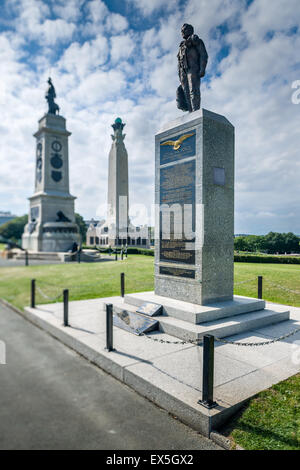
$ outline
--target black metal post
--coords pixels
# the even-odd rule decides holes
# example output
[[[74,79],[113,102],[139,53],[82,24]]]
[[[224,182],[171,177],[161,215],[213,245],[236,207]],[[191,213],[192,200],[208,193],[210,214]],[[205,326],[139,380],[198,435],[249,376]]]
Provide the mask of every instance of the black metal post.
[[[121,250],[121,260],[123,260],[123,247]]]
[[[210,335],[203,335],[203,371],[202,394],[202,400],[199,400],[198,403],[209,409],[216,407],[217,403],[213,399],[214,377],[214,336]]]
[[[25,266],[28,266],[29,265],[28,260],[28,252],[26,249],[25,254]]]
[[[63,324],[65,327],[69,326],[68,318],[69,308],[69,291],[70,290],[67,289],[63,290],[63,297],[64,311],[64,315]]]
[[[263,278],[262,276],[258,276],[258,299],[262,299],[263,297]]]
[[[118,260],[118,256],[117,249],[115,251],[115,261],[117,261]]]
[[[113,344],[113,305],[111,304],[106,304],[106,348],[107,352],[114,351]]]
[[[36,282],[33,278],[31,281],[31,308],[35,308],[35,282]]]
[[[124,297],[125,293],[125,273],[121,273],[120,275],[121,285],[121,297]]]

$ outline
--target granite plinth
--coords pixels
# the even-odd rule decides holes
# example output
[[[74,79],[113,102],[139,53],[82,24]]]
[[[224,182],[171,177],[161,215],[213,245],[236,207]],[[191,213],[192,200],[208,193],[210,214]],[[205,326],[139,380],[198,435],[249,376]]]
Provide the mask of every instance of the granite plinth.
[[[179,300],[188,300],[192,303],[200,305],[233,299],[233,252],[234,230],[234,128],[226,118],[206,110],[201,109],[168,124],[156,134],[156,179],[155,183],[156,225],[158,229],[156,234],[155,263],[155,293],[160,296],[168,297]]]

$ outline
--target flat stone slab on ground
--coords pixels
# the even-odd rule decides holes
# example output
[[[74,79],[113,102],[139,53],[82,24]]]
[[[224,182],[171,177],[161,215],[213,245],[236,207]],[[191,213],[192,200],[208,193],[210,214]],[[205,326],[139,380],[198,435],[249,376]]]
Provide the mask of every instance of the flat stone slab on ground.
[[[105,303],[122,303],[121,297],[69,302],[69,320],[71,327],[62,327],[63,308],[61,303],[57,303],[39,306],[35,309],[26,308],[25,316],[98,365],[165,409],[177,416],[184,422],[206,435],[213,429],[217,429],[244,401],[259,392],[299,372],[300,366],[295,359],[295,341],[300,341],[300,332],[286,340],[263,347],[241,347],[215,342],[215,382],[214,397],[220,406],[212,410],[207,410],[196,402],[201,398],[202,376],[202,347],[189,344],[168,344],[152,340],[175,341],[178,339],[157,331],[144,336],[135,336],[114,326],[114,352],[105,352],[106,329]],[[290,320],[251,331],[246,334],[236,335],[226,340],[259,342],[279,336],[300,327],[300,308],[287,307],[290,311]],[[285,307],[267,303],[267,309],[285,309]]]

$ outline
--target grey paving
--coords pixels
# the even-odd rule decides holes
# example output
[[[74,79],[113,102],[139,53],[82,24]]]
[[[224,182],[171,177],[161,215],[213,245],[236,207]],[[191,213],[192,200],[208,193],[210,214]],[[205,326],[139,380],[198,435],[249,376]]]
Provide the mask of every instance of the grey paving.
[[[216,342],[215,355],[215,383],[214,394],[219,406],[212,410],[207,410],[198,403],[202,390],[202,346],[197,347],[191,344],[169,344],[162,341],[174,341],[178,339],[161,332],[151,332],[145,337],[139,337],[114,326],[114,352],[107,352],[105,348],[106,342],[105,303],[119,304],[122,300],[120,297],[70,302],[69,311],[71,328],[62,327],[63,309],[60,303],[39,306],[35,309],[26,308],[25,314],[34,322],[89,359],[158,405],[179,417],[183,421],[206,436],[231,416],[244,401],[259,392],[299,372],[300,364],[294,349],[299,348],[300,332],[289,339],[263,347],[240,347]],[[259,342],[276,337],[278,331],[281,335],[300,327],[300,308],[288,307],[290,311],[290,320],[283,321],[278,325],[270,325],[226,338],[228,340],[246,342]],[[267,309],[285,311],[287,307],[267,303]]]
[[[0,257],[0,267],[8,267],[25,266],[25,261],[23,260],[8,259],[4,259]],[[29,263],[30,267],[32,265],[40,265],[57,264],[61,264],[61,261],[53,260],[30,260]]]
[[[0,449],[105,449],[109,450],[128,449],[162,449],[171,450],[192,449],[219,450],[218,446],[173,418],[165,412],[111,376],[94,366],[45,332],[30,323],[13,311],[0,305],[0,339],[6,341],[7,351],[7,365],[0,365]]]

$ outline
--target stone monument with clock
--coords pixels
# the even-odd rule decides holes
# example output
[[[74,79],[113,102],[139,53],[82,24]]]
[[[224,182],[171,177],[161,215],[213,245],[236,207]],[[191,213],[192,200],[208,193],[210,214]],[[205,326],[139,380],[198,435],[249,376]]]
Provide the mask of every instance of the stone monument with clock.
[[[74,205],[75,197],[70,194],[69,185],[68,139],[71,134],[66,128],[66,119],[59,115],[59,106],[54,102],[55,90],[51,80],[48,79],[49,86],[46,96],[48,103],[48,112],[39,121],[38,131],[33,135],[36,139],[36,161],[35,190],[33,195],[29,198],[30,202],[29,218],[22,237],[22,244],[23,248],[33,252],[66,252],[73,248],[75,243],[79,243],[79,234],[78,227],[75,222]]]

